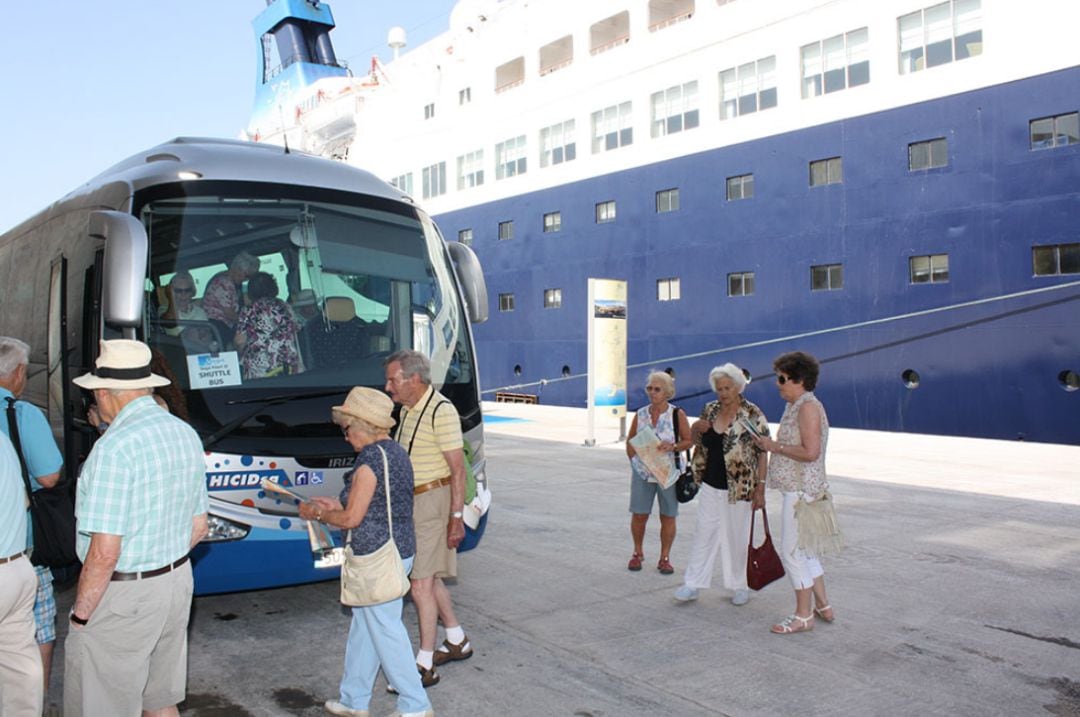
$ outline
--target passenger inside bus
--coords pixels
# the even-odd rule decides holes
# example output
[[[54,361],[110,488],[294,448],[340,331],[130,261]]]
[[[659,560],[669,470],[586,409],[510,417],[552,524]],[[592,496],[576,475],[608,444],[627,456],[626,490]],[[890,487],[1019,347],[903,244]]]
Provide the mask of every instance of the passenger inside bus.
[[[248,298],[251,303],[240,311],[233,341],[239,352],[239,359],[243,377],[248,379],[297,374],[304,370],[298,342],[299,326],[292,310],[285,302],[278,298],[278,285],[273,276],[264,272],[255,272],[248,281]]]

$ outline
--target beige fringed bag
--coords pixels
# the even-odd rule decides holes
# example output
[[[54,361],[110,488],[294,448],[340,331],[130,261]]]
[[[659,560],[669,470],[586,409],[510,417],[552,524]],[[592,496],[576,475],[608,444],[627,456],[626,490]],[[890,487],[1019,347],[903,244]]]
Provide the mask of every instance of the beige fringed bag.
[[[354,555],[350,546],[351,531],[346,539],[345,560],[341,569],[341,582],[340,601],[346,605],[356,607],[370,606],[401,598],[409,591],[410,583],[393,536],[388,463],[387,455],[381,446],[377,446],[382,454],[389,538],[387,542],[373,553],[365,555]]]
[[[826,489],[817,500],[807,501],[804,494],[796,503],[794,509],[798,533],[797,545],[809,555],[818,556],[839,552],[844,546],[843,536],[839,526],[831,494]]]

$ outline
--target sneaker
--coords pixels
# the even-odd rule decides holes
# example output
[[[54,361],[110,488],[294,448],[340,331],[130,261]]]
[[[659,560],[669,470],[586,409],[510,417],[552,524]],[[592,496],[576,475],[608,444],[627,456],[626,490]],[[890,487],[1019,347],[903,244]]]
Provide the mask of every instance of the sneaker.
[[[731,600],[732,604],[736,606],[741,606],[746,604],[749,599],[749,591],[746,589],[736,589]]]
[[[404,713],[397,711],[393,712],[389,717],[434,717],[434,713],[433,709],[429,709],[421,712],[412,712]]]
[[[683,585],[675,592],[674,597],[677,600],[683,602],[688,602],[695,601],[698,597],[698,589]]]
[[[327,713],[341,717],[369,717],[369,710],[358,710],[352,709],[335,700],[329,700],[324,703],[324,708]]]
[[[434,652],[433,659],[433,666],[441,666],[447,663],[454,661],[466,660],[473,655],[473,650],[466,635],[461,644],[452,644],[448,640],[444,640],[443,646]]]

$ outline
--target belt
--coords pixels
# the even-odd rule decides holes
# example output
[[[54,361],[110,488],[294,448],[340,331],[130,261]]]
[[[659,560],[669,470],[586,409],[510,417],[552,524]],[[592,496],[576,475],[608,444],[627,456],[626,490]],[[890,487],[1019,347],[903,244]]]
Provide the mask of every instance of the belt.
[[[169,565],[153,570],[138,572],[115,572],[112,574],[111,581],[127,581],[151,578],[165,574],[181,566],[188,561],[188,556],[186,555]]]
[[[448,476],[443,478],[428,482],[414,487],[414,496],[449,485],[452,477]]]
[[[25,549],[24,551],[20,552],[8,557],[0,558],[0,565],[8,563],[18,559],[22,557],[28,553]]]

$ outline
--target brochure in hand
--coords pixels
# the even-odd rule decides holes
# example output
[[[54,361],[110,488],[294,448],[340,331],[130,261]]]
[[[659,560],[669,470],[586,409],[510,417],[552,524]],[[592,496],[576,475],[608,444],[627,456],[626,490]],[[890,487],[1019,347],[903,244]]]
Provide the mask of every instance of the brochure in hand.
[[[661,487],[667,489],[678,477],[679,472],[676,467],[673,453],[660,451],[659,447],[661,442],[650,426],[647,425],[638,429],[634,437],[630,439],[630,443],[634,448],[638,458],[642,461],[652,476]]]
[[[329,529],[325,524],[314,521],[306,521],[306,526],[313,557],[313,563],[316,568],[327,568],[341,565],[344,557],[343,548],[337,545]],[[311,500],[267,478],[263,478],[260,485],[264,490],[294,499],[299,503],[309,503]]]

